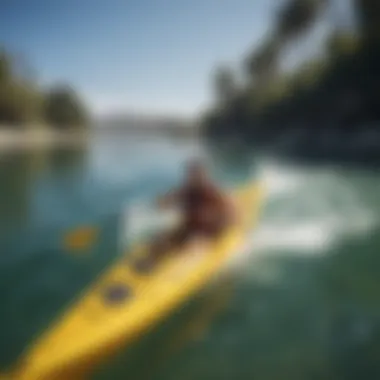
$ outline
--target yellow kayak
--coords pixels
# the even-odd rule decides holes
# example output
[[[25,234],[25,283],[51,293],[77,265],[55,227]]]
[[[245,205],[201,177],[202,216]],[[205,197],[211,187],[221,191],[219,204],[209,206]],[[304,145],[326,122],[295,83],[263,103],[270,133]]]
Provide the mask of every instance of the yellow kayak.
[[[186,251],[168,255],[154,270],[147,274],[137,273],[131,264],[131,257],[143,253],[144,247],[136,248],[133,253],[121,258],[96,281],[34,344],[29,347],[13,374],[3,378],[22,380],[74,380],[87,379],[91,372],[101,363],[122,348],[133,342],[198,291],[202,289],[245,242],[246,234],[252,227],[259,213],[263,191],[257,184],[251,184],[235,192],[234,197],[240,214],[239,223],[224,233],[218,240],[201,247],[188,247]]]

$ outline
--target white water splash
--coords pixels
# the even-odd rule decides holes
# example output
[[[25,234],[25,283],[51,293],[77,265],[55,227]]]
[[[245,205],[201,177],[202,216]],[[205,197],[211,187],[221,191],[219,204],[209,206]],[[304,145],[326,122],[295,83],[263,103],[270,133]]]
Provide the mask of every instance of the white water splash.
[[[260,175],[266,186],[268,193],[267,207],[258,228],[253,232],[251,246],[253,251],[268,252],[273,251],[278,252],[283,251],[306,254],[323,252],[348,235],[364,235],[373,229],[377,223],[377,218],[370,208],[360,197],[360,190],[336,171],[330,170],[308,170],[282,166],[272,163],[264,163],[260,169]]]
[[[141,201],[138,201],[130,205],[124,209],[120,233],[122,247],[126,247],[128,243],[138,240],[147,235],[154,232],[154,234],[163,233],[169,230],[179,223],[180,217],[179,209],[174,208],[167,210],[160,210],[153,204],[146,202],[146,199]]]

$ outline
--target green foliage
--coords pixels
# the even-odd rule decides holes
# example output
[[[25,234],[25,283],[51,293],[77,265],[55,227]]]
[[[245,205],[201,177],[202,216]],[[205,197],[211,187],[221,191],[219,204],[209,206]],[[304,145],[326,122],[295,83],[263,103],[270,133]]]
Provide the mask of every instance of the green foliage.
[[[246,69],[250,75],[252,80],[256,81],[258,86],[263,87],[267,86],[278,75],[279,59],[282,51],[287,43],[301,34],[311,26],[316,20],[322,8],[322,6],[326,4],[327,0],[290,0],[283,5],[280,9],[272,32],[257,49],[250,54],[246,60],[245,65]]]
[[[220,66],[216,71],[214,80],[214,84],[216,96],[218,100],[218,105],[225,105],[227,102],[232,100],[237,90],[237,86],[234,75],[232,71],[229,67],[224,66]]]
[[[289,0],[280,10],[277,20],[277,34],[281,36],[285,39],[291,39],[296,37],[305,31],[313,24],[317,17],[322,6],[326,4],[327,0]]]
[[[366,38],[371,39],[380,37],[380,26],[379,22],[380,16],[380,2],[377,0],[354,0],[355,9],[358,15],[359,23],[363,33]]]
[[[360,42],[359,38],[356,34],[345,31],[339,31],[332,33],[327,42],[327,46],[326,46],[328,54],[331,59],[335,59],[341,56],[355,53],[360,46]]]
[[[318,60],[313,60],[307,62],[301,66],[294,76],[293,79],[293,84],[297,89],[305,88],[309,88],[313,86],[318,84],[323,76],[327,67],[326,62]]]
[[[26,63],[22,59],[17,60],[5,50],[0,50],[0,125],[20,127],[24,125],[33,125],[46,122],[53,126],[63,127],[64,125],[73,126],[77,126],[85,124],[86,120],[86,112],[80,100],[73,90],[64,88],[57,89],[50,92],[46,97],[42,90],[32,81],[32,71]]]
[[[245,69],[251,74],[243,88],[237,95],[239,102],[231,101],[225,109],[204,121],[206,137],[240,137],[246,141],[250,139],[264,143],[277,134],[283,134],[303,126],[310,129],[325,128],[332,125],[337,129],[341,127],[348,129],[359,120],[364,123],[380,119],[379,81],[378,70],[380,66],[380,23],[380,0],[355,0],[361,24],[361,35],[355,31],[336,29],[326,41],[324,56],[311,60],[298,67],[292,74],[279,72],[279,61],[285,49],[312,26],[328,1],[324,0],[289,0],[281,8],[275,21],[273,31],[256,50],[252,52],[245,62]]]
[[[266,83],[268,78],[272,75],[277,71],[278,61],[280,46],[278,40],[271,38],[267,40],[255,51],[253,53],[246,61],[247,70],[251,76],[253,80],[255,80]]]
[[[5,51],[0,50],[0,84],[9,81],[12,75],[10,58],[5,52]]]
[[[87,117],[86,112],[77,95],[71,88],[65,86],[61,86],[52,90],[46,95],[45,104],[45,115],[47,123],[60,128],[80,126],[86,124]]]

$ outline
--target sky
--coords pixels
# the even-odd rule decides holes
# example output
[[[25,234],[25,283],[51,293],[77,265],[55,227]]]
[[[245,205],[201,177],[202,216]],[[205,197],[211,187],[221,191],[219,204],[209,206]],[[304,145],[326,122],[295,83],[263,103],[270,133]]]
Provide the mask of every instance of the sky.
[[[279,0],[0,0],[0,44],[24,56],[38,72],[40,82],[47,85],[57,82],[69,82],[83,95],[91,109],[97,114],[132,111],[192,115],[209,104],[212,98],[212,73],[217,64],[228,64],[238,69],[244,56],[258,44],[268,31]]]
[[[36,70],[42,83],[69,82],[83,95],[95,113],[106,113],[116,111],[141,111],[180,114],[193,114],[209,102],[212,95],[210,74],[218,63],[238,64],[243,55],[259,42],[269,27],[275,0],[32,0],[0,0],[0,43],[25,57]]]

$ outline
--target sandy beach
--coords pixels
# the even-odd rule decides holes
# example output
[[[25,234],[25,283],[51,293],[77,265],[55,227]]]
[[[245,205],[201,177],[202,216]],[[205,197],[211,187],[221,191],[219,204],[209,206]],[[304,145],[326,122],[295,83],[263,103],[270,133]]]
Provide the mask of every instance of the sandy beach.
[[[88,137],[88,131],[60,131],[43,128],[39,128],[31,127],[26,129],[14,130],[4,126],[0,128],[0,151],[28,150],[43,149],[48,149],[58,147],[78,147],[83,145],[86,141]]]

